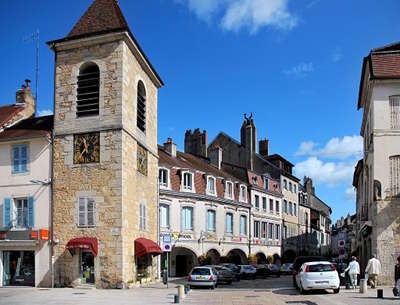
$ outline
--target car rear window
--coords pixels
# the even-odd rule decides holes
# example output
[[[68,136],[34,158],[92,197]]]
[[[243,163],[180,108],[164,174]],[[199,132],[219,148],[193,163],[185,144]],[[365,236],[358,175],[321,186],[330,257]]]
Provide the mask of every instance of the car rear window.
[[[192,275],[210,275],[211,273],[210,274],[210,269],[206,268],[197,268],[192,271]]]
[[[316,264],[312,265],[309,265],[309,271],[307,272],[326,272],[333,271],[331,265],[327,264]]]

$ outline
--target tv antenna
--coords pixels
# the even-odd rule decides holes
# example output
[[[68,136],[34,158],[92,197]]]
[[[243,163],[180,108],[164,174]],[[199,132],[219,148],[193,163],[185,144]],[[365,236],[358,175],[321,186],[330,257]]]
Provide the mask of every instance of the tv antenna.
[[[24,42],[33,41],[35,42],[35,114],[38,102],[38,87],[39,67],[39,32],[38,28],[35,32],[29,35],[24,38]]]

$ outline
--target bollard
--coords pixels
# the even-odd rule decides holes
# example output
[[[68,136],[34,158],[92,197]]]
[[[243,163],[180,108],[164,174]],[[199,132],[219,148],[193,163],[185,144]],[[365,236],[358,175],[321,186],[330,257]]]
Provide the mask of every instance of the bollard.
[[[179,285],[178,288],[178,293],[179,299],[181,299],[185,298],[184,285]]]
[[[379,298],[383,299],[383,289],[377,289],[377,298]]]
[[[177,304],[179,303],[179,295],[174,295],[174,303]]]
[[[367,280],[365,279],[360,279],[360,285],[359,292],[361,293],[365,293],[363,294],[367,293]]]

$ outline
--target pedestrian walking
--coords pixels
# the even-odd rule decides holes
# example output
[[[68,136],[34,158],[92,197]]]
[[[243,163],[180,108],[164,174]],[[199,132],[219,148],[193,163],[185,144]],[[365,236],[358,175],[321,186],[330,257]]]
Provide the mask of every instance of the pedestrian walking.
[[[349,276],[350,280],[350,284],[352,288],[356,288],[357,284],[358,275],[360,274],[360,267],[355,256],[352,256],[352,260],[349,264],[345,271],[346,272],[348,271]]]
[[[378,276],[381,272],[381,264],[379,260],[377,259],[375,254],[373,254],[366,267],[365,272],[369,274],[368,275],[371,289],[372,288],[376,288],[377,284],[377,278]]]
[[[400,255],[397,259],[397,264],[395,266],[395,273],[394,271],[395,279],[395,286],[393,290],[394,294],[394,295],[399,296],[400,290]]]

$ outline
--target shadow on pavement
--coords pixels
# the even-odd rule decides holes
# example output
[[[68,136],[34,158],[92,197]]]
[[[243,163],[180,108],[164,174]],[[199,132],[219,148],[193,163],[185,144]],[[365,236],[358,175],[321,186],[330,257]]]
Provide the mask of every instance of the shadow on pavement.
[[[311,301],[305,300],[301,301],[286,301],[286,304],[294,304],[309,305],[319,305],[316,303]]]
[[[363,297],[359,296],[361,297],[351,297],[354,299],[362,299],[375,300],[379,301],[380,300],[396,300],[400,301],[400,298],[390,297],[385,297],[381,299],[379,299],[376,297]]]

